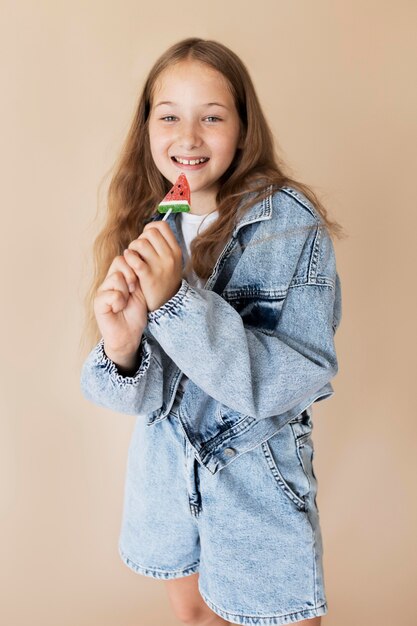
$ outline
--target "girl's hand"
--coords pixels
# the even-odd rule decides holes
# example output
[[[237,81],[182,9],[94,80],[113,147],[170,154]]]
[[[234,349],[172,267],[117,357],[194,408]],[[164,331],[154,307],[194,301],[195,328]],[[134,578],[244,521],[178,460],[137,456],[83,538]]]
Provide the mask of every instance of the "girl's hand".
[[[129,247],[124,253],[125,260],[134,271],[139,280],[149,311],[154,311],[164,304],[177,293],[181,285],[182,275],[182,252],[168,223],[161,221],[147,224],[139,237],[130,243]]]
[[[134,272],[126,262],[123,256],[117,256],[112,263],[105,279],[98,289],[94,302],[94,311],[99,328],[103,338],[105,351],[108,357],[125,368],[132,366],[140,343],[143,331],[147,323],[147,308],[146,301]]]

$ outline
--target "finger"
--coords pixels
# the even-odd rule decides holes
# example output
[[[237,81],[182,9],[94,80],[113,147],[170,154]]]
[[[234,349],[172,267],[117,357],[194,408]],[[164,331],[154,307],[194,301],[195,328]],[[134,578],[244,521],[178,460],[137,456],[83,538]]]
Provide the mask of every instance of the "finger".
[[[129,248],[137,251],[141,257],[142,257],[149,263],[155,263],[156,259],[151,257],[157,256],[161,258],[172,257],[173,253],[171,248],[162,234],[156,229],[149,229],[146,233],[142,233],[139,238],[131,242]]]
[[[147,232],[153,229],[158,230],[167,242],[171,249],[174,254],[178,256],[182,254],[182,252],[173,232],[168,223],[160,221],[158,222],[153,222],[145,225],[143,232]]]
[[[152,244],[147,238],[138,239],[138,238],[130,243],[128,247],[127,251],[133,251],[143,261],[153,266],[160,262],[159,256]],[[126,256],[126,251],[124,251],[125,260],[129,261],[130,256]]]
[[[125,278],[124,274],[120,271],[116,271],[105,279],[101,286],[99,287],[98,292],[113,290],[119,291],[123,294],[126,299],[129,297],[129,292],[130,290]],[[130,272],[134,273],[130,267],[129,269]],[[135,275],[135,280],[137,280],[136,277]]]
[[[126,261],[123,255],[118,255],[113,261],[110,266],[109,270],[107,274],[106,279],[112,274],[120,271],[123,275],[130,291],[133,292],[137,285],[137,277],[135,273]]]
[[[96,314],[103,315],[111,313],[117,313],[121,311],[126,307],[127,301],[123,293],[119,291],[113,290],[109,290],[98,293],[94,301],[94,309]]]
[[[142,259],[136,251],[131,249],[126,249],[124,252],[125,259],[127,263],[132,269],[139,279],[141,274],[148,273],[150,269],[150,267],[146,261]]]
[[[172,254],[172,249],[164,235],[159,229],[155,228],[150,228],[145,231],[140,235],[139,240],[145,239],[149,241],[153,246],[159,256],[166,256]]]

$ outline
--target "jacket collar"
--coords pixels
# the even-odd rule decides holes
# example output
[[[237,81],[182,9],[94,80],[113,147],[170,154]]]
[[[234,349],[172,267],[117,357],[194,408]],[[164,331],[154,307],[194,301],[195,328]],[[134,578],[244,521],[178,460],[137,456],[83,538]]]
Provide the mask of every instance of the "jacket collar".
[[[233,232],[233,236],[236,236],[237,233],[243,226],[260,221],[267,220],[272,218],[272,188],[269,189],[270,193],[262,200],[256,203],[247,210],[237,221]]]

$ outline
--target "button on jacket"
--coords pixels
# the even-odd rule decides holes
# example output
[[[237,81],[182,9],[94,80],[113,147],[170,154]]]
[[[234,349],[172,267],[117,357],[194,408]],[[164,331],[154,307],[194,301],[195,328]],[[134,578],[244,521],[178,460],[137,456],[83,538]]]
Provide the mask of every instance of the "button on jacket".
[[[140,346],[140,365],[134,376],[123,376],[105,354],[103,338],[93,349],[82,366],[81,385],[84,396],[96,404],[146,420],[149,427],[168,416],[173,405],[180,379],[184,373],[188,378],[179,413],[182,428],[199,462],[213,474],[273,435],[289,421],[300,414],[314,402],[332,396],[334,391],[330,381],[339,371],[333,338],[341,319],[341,289],[332,241],[318,212],[303,194],[290,187],[282,187],[254,205],[237,221],[233,233],[223,249],[204,288],[193,287],[183,278],[179,292],[157,310],[150,312]],[[184,249],[178,214],[169,214],[169,223],[180,246]],[[153,219],[163,219],[158,213]]]

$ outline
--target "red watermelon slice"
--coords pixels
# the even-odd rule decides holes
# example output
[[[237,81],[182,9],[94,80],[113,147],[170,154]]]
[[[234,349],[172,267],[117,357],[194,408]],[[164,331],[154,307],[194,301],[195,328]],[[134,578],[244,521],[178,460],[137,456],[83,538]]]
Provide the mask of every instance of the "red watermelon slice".
[[[162,213],[173,212],[190,212],[190,188],[185,174],[181,173],[174,185],[161,202],[158,207],[158,212]]]

